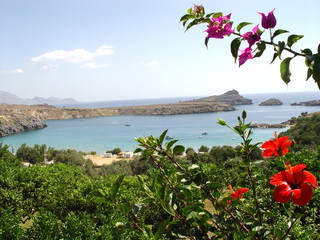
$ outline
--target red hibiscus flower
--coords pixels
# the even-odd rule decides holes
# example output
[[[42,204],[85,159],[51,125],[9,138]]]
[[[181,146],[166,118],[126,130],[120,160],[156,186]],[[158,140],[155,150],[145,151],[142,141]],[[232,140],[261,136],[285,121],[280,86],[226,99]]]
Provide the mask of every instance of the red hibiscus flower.
[[[235,201],[235,200],[243,198],[243,194],[247,192],[248,191],[250,190],[247,188],[239,188],[239,189],[233,192],[229,197],[232,197],[233,199],[227,201],[227,204],[230,205],[231,203],[231,201]],[[229,185],[229,188],[233,191],[232,187],[233,186]]]
[[[288,136],[278,138],[277,134],[275,133],[276,138],[274,139],[276,140],[271,140],[264,143],[261,147],[264,148],[263,155],[264,157],[277,156],[284,156],[289,150],[289,148],[287,147],[291,146],[292,142],[292,141],[287,139],[290,137],[286,137]]]
[[[312,196],[312,191],[313,193],[312,187],[316,188],[318,187],[316,178],[313,174],[309,172],[304,170],[307,166],[304,164],[299,164],[293,167],[291,167],[290,163],[286,163],[287,170],[282,171],[276,174],[270,178],[270,184],[277,186],[274,191],[274,199],[278,202],[283,203],[287,202],[291,200],[296,204],[300,206],[304,206],[311,200]]]

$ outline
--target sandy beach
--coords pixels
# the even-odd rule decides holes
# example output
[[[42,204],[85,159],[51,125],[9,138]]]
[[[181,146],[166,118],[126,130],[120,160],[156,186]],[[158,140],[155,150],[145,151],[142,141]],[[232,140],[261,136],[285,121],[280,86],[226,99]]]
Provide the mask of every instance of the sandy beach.
[[[99,155],[87,155],[83,158],[87,159],[91,159],[95,165],[100,166],[104,165],[105,164],[112,164],[112,162],[122,160],[129,161],[133,159],[131,158],[124,158],[116,156],[108,157],[109,158],[103,157],[102,157]]]

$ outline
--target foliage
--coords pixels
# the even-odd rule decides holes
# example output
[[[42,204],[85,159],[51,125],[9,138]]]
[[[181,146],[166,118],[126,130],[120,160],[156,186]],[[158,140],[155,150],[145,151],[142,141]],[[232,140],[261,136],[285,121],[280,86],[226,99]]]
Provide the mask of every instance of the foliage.
[[[295,126],[280,134],[280,136],[284,136],[285,135],[290,137],[295,140],[298,144],[298,146],[296,147],[303,146],[308,146],[315,147],[320,145],[320,114],[318,113],[314,113],[316,114],[301,116],[296,119],[295,120]]]
[[[36,144],[34,148],[30,147],[25,144],[24,144],[19,148],[17,149],[16,156],[22,160],[22,161],[26,161],[32,163],[30,164],[43,163],[44,161],[44,157],[41,153],[39,148]]]
[[[114,148],[113,150],[106,151],[106,153],[112,153],[113,155],[117,155],[118,154],[122,151],[121,148],[117,147],[118,148]]]

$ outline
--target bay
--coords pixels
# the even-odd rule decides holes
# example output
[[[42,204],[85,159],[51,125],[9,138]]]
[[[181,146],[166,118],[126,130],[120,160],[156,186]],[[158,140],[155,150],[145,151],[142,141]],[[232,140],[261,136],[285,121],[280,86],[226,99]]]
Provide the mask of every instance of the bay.
[[[164,116],[113,116],[81,119],[55,120],[46,121],[48,127],[44,129],[21,133],[1,138],[1,143],[10,145],[15,150],[24,143],[30,146],[37,144],[44,144],[59,149],[74,149],[87,152],[94,151],[100,154],[119,146],[123,151],[132,151],[138,146],[134,138],[152,135],[159,136],[164,130],[168,129],[168,134],[174,138],[179,140],[178,144],[197,149],[202,145],[209,147],[227,145],[235,146],[240,143],[240,138],[236,136],[234,132],[227,128],[217,124],[217,119],[220,118],[226,121],[233,126],[237,124],[237,116],[241,115],[242,111],[246,109],[248,122],[270,123],[281,123],[293,117],[297,117],[303,112],[311,113],[320,111],[320,106],[290,106],[290,103],[320,99],[320,92],[304,92],[299,93],[248,94],[243,94],[244,97],[249,98],[253,100],[253,105],[248,105],[236,106],[236,111],[199,114],[195,114]],[[184,98],[129,100],[100,102],[96,103],[80,103],[72,106],[81,107],[99,107],[128,106],[175,102],[193,99],[198,97],[191,97],[189,98]],[[283,131],[287,129],[274,129],[254,129],[253,142],[265,141],[273,137],[274,131]],[[260,102],[270,98],[279,98],[284,104],[280,106],[258,106]],[[208,135],[202,135],[205,131]],[[131,126],[124,126],[129,123]]]

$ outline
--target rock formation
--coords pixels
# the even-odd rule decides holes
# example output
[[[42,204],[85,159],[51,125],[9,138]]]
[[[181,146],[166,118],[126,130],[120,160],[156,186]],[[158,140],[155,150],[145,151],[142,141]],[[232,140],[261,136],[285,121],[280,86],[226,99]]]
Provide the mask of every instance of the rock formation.
[[[252,104],[252,101],[253,100],[242,97],[236,90],[231,90],[221,95],[211,96],[193,100],[195,102],[222,102],[227,103],[231,105],[247,105]]]
[[[42,129],[46,127],[47,127],[47,125],[37,118],[32,116],[30,116],[23,114],[1,114],[0,119],[0,137],[2,137],[13,134],[28,131]]]
[[[278,99],[272,98],[270,99],[269,99],[260,103],[259,106],[275,106],[284,104]]]

